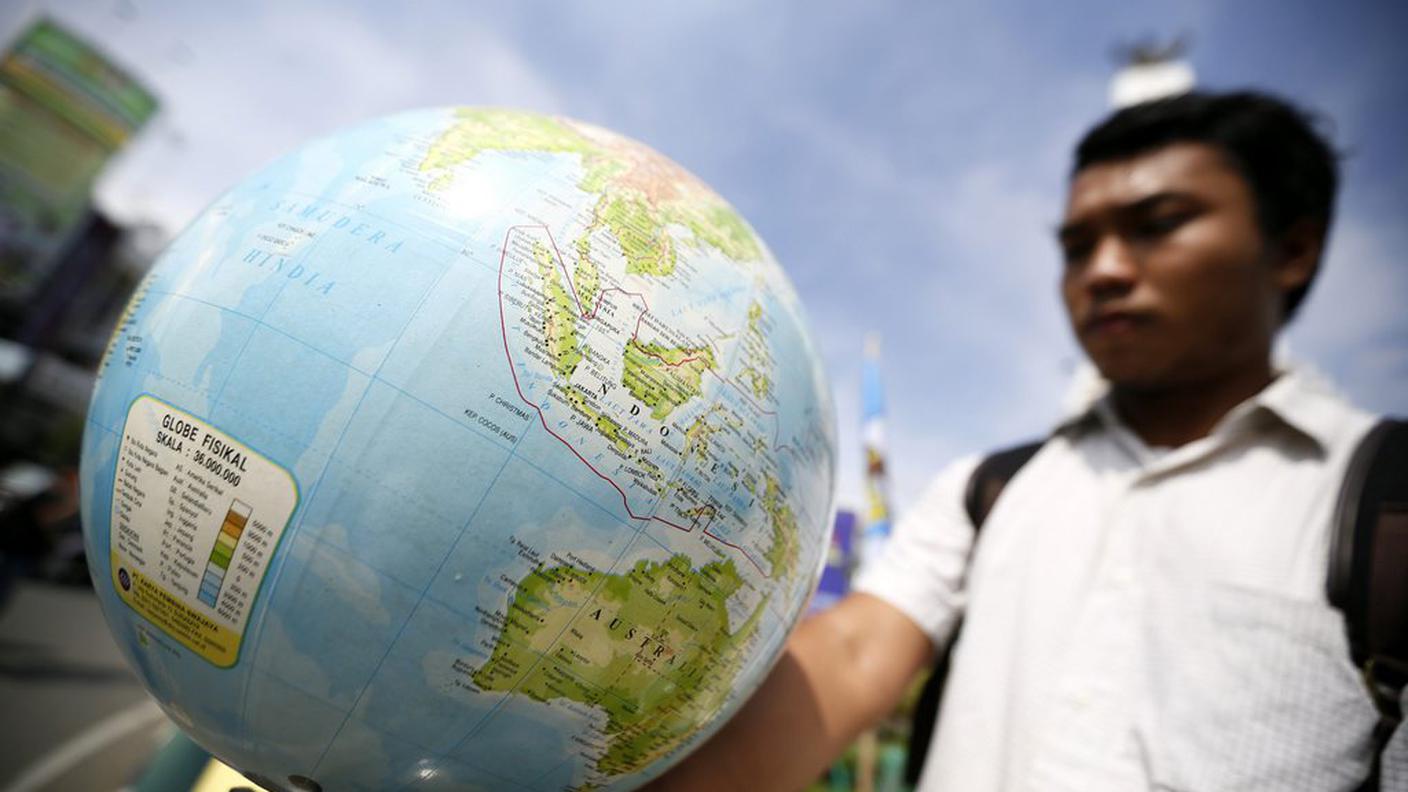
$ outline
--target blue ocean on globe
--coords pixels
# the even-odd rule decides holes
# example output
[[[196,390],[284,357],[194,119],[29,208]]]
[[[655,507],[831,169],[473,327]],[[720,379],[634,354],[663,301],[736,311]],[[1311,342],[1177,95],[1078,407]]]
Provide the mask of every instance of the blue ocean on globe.
[[[834,409],[799,300],[763,241],[725,201],[682,168],[639,143],[570,119],[506,110],[444,107],[383,118],[314,142],[272,164],[215,201],[168,248],[132,297],[104,356],[82,443],[82,510],[89,565],[106,618],[124,654],[164,711],[200,745],[269,789],[378,790],[413,789],[573,790],[630,788],[654,777],[717,729],[759,684],[806,604],[828,547],[835,469]]]

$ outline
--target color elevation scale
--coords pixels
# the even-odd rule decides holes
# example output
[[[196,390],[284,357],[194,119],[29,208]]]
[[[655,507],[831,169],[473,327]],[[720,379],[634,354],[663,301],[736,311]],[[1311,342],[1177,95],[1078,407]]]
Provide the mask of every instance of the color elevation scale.
[[[249,519],[251,509],[247,504],[235,499],[225,517],[210,556],[199,593],[198,598],[213,608],[216,604],[220,588],[229,566],[239,539]]]

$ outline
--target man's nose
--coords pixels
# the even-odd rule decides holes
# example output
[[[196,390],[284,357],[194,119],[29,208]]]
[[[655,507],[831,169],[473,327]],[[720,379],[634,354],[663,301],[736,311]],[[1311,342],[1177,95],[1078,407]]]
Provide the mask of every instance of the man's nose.
[[[1103,237],[1099,242],[1084,270],[1083,277],[1085,288],[1094,294],[1122,293],[1131,289],[1139,275],[1139,262],[1136,250],[1117,235],[1111,234]]]

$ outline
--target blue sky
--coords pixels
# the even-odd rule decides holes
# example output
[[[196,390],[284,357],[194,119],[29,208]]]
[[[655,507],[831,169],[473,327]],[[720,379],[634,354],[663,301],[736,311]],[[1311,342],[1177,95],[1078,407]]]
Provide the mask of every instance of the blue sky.
[[[1392,3],[1227,2],[1178,4],[1070,2],[664,3],[260,2],[18,1],[0,8],[0,35],[7,39],[39,12],[48,12],[97,42],[158,91],[166,109],[104,182],[103,199],[119,213],[179,227],[220,192],[265,162],[310,138],[365,118],[414,107],[451,104],[508,105],[578,117],[640,139],[691,169],[739,208],[788,270],[809,310],[841,413],[841,503],[859,504],[859,367],[863,334],[873,329],[883,336],[894,497],[901,510],[939,467],[956,456],[1043,434],[1052,421],[1079,359],[1054,293],[1058,264],[1050,232],[1059,217],[1071,142],[1105,112],[1113,44],[1149,35],[1192,34],[1191,61],[1204,87],[1259,86],[1289,95],[1333,117],[1339,146],[1349,150],[1339,217],[1322,276],[1287,340],[1291,353],[1330,374],[1356,401],[1381,411],[1408,412],[1408,86],[1408,11]]]

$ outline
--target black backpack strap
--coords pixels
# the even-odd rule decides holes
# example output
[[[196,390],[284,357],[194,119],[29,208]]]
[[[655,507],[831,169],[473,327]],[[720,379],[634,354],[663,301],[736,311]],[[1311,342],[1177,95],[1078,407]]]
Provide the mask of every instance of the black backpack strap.
[[[1336,506],[1327,587],[1329,602],[1344,614],[1352,658],[1362,675],[1381,717],[1375,735],[1377,748],[1373,775],[1362,789],[1376,789],[1383,748],[1403,717],[1400,698],[1408,678],[1408,421],[1384,419],[1365,436],[1351,458]]]
[[[993,453],[980,462],[968,479],[964,493],[964,507],[975,532],[974,547],[978,533],[1005,486],[1042,446],[1045,441],[1034,441]],[[939,654],[916,703],[912,722],[904,777],[907,784],[916,785],[923,767],[936,723],[939,706],[948,672],[953,648],[962,625],[961,616],[947,645]]]
[[[1008,482],[1037,452],[1045,441],[1034,441],[996,452],[981,461],[968,480],[964,496],[964,506],[976,533],[980,530],[997,499]]]

